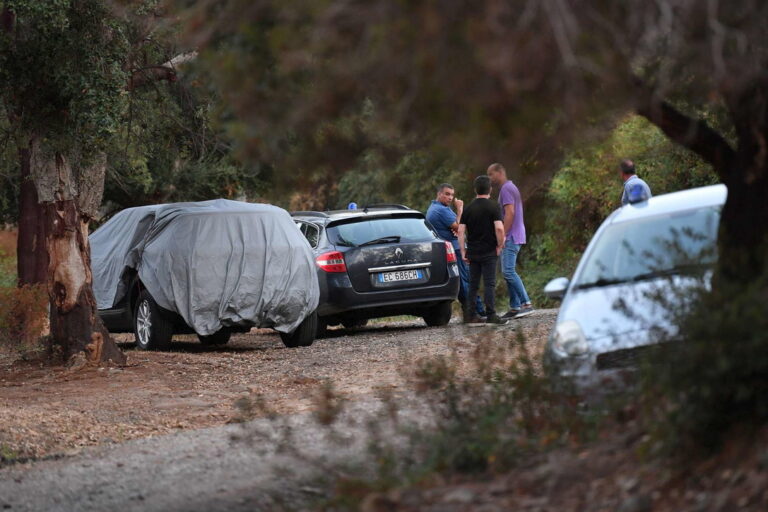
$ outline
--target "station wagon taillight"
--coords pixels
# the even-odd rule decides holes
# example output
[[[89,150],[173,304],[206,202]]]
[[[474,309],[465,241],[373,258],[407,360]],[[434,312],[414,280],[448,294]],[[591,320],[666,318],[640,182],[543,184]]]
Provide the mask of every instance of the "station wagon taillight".
[[[449,242],[445,242],[446,250],[446,259],[447,263],[457,263],[457,257],[454,249],[451,243]]]
[[[323,271],[331,273],[339,273],[346,272],[347,268],[345,263],[343,253],[336,251],[325,253],[316,257],[316,263]]]

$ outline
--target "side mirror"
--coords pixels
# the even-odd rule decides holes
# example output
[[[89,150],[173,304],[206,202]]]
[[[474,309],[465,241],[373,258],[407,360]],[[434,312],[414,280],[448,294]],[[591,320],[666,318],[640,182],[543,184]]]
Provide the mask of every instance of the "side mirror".
[[[549,298],[553,299],[562,300],[568,287],[570,283],[569,279],[565,277],[561,277],[550,280],[544,289],[544,294]]]

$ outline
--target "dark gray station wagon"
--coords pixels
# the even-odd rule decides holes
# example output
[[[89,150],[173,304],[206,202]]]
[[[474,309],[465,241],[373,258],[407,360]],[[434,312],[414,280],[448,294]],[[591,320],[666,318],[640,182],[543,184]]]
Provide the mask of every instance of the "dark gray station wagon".
[[[439,326],[447,324],[451,317],[451,304],[458,294],[459,276],[455,254],[451,245],[440,238],[421,212],[399,205],[379,205],[359,209],[321,212],[310,211],[292,212],[294,221],[310,243],[315,253],[320,290],[320,302],[318,308],[318,335],[322,335],[326,326],[342,324],[346,327],[362,326],[371,318],[399,315],[421,316],[428,326]]]

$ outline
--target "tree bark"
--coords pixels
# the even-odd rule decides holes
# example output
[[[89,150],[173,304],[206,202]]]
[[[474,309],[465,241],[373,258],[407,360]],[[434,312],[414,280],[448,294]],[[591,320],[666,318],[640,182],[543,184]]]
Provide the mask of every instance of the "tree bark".
[[[728,189],[728,197],[722,212],[718,245],[719,255],[714,287],[727,286],[729,291],[750,285],[758,277],[768,278],[767,252],[768,248],[768,88],[763,83],[725,98],[737,133],[738,147],[735,151],[722,136],[703,121],[690,118],[665,101],[655,97],[636,82],[639,89],[637,112],[659,127],[670,139],[695,152],[710,163]]]
[[[37,212],[44,228],[44,246],[39,248],[48,254],[46,281],[50,304],[51,335],[53,347],[66,361],[82,352],[90,363],[112,362],[123,365],[126,359],[107,332],[97,313],[96,303],[92,288],[92,274],[90,266],[90,249],[88,241],[88,222],[90,217],[84,210],[101,201],[100,192],[92,193],[89,189],[80,195],[79,189],[103,180],[104,162],[73,172],[69,160],[59,153],[47,153],[34,138],[30,148],[30,170],[35,182],[38,201]]]
[[[51,333],[54,344],[66,360],[83,351],[88,361],[95,363],[111,361],[118,364],[124,364],[126,359],[111,338],[97,314],[96,302],[92,289],[92,275],[90,267],[90,250],[88,242],[88,220],[80,212],[75,199],[40,204],[46,227],[46,243],[49,255],[48,286],[51,308]]]
[[[38,207],[38,195],[30,171],[30,149],[26,147],[19,150],[19,157],[21,173],[21,179],[19,209],[19,219],[17,241],[17,270],[19,286],[42,284],[46,283],[47,278],[48,256],[45,250],[45,233],[43,220]]]
[[[727,98],[727,102],[739,141],[739,146],[730,171],[722,178],[728,189],[728,200],[723,210],[721,226],[719,276],[733,283],[748,285],[758,278],[768,279],[768,194],[768,83],[759,83]]]
[[[731,171],[735,156],[735,151],[721,135],[702,120],[694,119],[684,114],[662,99],[656,97],[636,79],[635,83],[638,93],[635,107],[638,114],[646,118],[662,130],[668,138],[696,153],[711,164],[723,181]]]
[[[725,181],[728,188],[728,198],[722,212],[719,246],[719,259],[717,279],[737,286],[741,285],[745,287],[753,283],[759,278],[768,278],[767,254],[768,244],[768,169],[764,165],[759,168],[754,164],[734,170],[731,178]],[[754,160],[746,156],[736,161]],[[752,179],[745,179],[746,175],[750,175]]]

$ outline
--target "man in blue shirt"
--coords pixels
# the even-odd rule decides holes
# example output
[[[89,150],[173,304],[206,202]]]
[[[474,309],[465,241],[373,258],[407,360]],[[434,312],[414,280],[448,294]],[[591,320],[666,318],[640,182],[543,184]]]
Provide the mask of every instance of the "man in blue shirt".
[[[621,201],[622,206],[629,204],[631,195],[642,200],[646,200],[652,197],[650,188],[645,181],[639,178],[636,174],[635,166],[632,160],[626,159],[621,161],[620,166],[620,175],[624,182],[623,191]],[[633,193],[633,189],[637,190]]]
[[[460,286],[458,299],[464,308],[469,282],[469,273],[466,265],[460,256],[461,252],[456,234],[463,210],[463,201],[455,198],[454,187],[446,182],[437,187],[437,197],[432,202],[426,213],[426,217],[442,239],[452,243],[457,256],[457,263],[460,275]],[[484,308],[478,295],[475,300],[477,316],[484,316]],[[455,205],[456,213],[450,207],[452,201]]]

